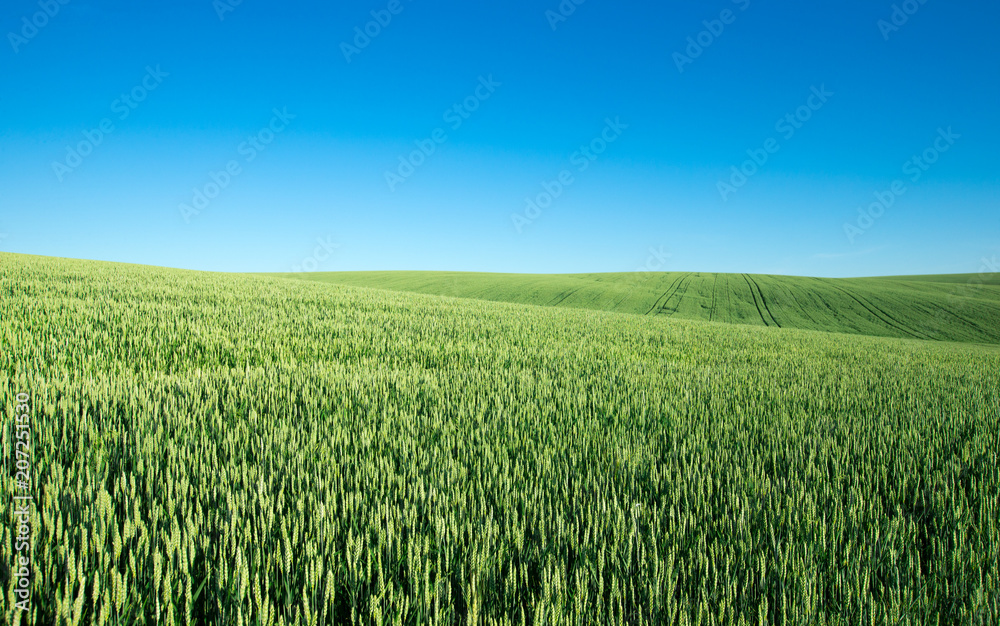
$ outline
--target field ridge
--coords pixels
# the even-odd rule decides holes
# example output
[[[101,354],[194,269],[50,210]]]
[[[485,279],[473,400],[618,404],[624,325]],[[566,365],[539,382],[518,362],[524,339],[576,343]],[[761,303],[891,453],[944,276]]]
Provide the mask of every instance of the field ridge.
[[[973,275],[865,278],[820,278],[765,275],[680,272],[583,274],[504,274],[445,272],[323,272],[270,275],[284,278],[424,294],[533,305],[601,310],[671,318],[925,340],[1000,344],[1000,279],[995,274]]]

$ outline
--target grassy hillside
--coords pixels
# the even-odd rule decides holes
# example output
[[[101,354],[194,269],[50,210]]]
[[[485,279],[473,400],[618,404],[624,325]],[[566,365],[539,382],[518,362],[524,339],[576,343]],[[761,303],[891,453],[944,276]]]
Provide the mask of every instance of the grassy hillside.
[[[995,281],[977,282],[966,276],[846,279],[828,279],[738,274],[684,273],[645,273],[550,275],[489,274],[441,272],[353,272],[349,273],[315,273],[278,275],[290,278],[401,291],[535,305],[592,309],[664,317],[893,337],[988,343],[1000,343],[1000,286]]]
[[[963,286],[969,289],[975,289],[982,285],[987,285],[1000,286],[1000,273],[986,273],[982,274],[953,274],[897,276],[878,277],[879,279],[896,281],[950,283],[959,286],[959,290]]]
[[[3,450],[13,450],[14,419],[29,423],[34,623],[283,624],[375,623],[398,624],[731,624],[987,624],[1000,622],[1000,468],[995,434],[1000,430],[1000,348],[881,338],[620,314],[438,297],[265,277],[212,274],[0,254],[0,397]],[[14,624],[11,539],[0,540],[0,622]],[[0,482],[0,527],[14,530],[12,480]]]

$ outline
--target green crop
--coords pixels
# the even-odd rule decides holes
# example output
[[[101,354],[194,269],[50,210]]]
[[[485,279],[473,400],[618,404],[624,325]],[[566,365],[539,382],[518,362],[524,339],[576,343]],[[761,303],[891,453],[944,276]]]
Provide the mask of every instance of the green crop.
[[[619,274],[533,275],[444,272],[333,272],[286,274],[276,276],[337,284],[380,288],[390,290],[535,305],[567,307],[640,314],[661,317],[903,338],[989,343],[1000,343],[1000,274],[836,279],[738,274],[638,272]]]
[[[24,617],[12,607],[11,481],[0,481],[4,538],[0,545],[0,621],[9,624],[493,624],[993,624],[1000,622],[1000,454],[1000,350],[992,346],[882,338],[437,297],[257,276],[214,274],[2,254],[0,258],[0,406],[5,419],[2,446],[7,455],[16,393],[32,396],[34,502],[32,612]]]

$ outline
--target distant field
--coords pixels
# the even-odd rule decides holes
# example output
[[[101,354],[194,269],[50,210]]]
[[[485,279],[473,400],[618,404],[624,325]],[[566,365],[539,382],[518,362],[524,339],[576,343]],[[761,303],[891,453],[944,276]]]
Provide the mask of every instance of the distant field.
[[[671,318],[826,331],[890,337],[1000,344],[1000,275],[988,275],[981,282],[976,275],[833,279],[741,274],[688,273],[536,275],[437,272],[352,272],[344,273],[308,273],[271,275],[310,281],[503,302],[601,310]]]
[[[958,285],[967,285],[972,289],[982,284],[989,285],[1000,286],[1000,273],[987,273],[985,274],[952,274],[930,275],[894,276],[880,277],[876,277],[880,280],[907,281],[931,282],[944,283],[952,283]]]

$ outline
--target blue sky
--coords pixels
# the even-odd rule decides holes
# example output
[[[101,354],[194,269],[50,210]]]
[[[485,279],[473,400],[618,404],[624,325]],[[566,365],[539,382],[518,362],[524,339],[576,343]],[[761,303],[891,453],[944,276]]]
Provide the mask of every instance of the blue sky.
[[[973,272],[1000,256],[1000,38],[1000,5],[969,0],[847,1],[558,2],[449,3],[408,0],[329,3],[251,0],[7,1],[0,15],[0,250],[222,271],[360,270],[401,269],[531,272],[630,271],[648,264],[651,248],[669,255],[659,269],[838,276]]]

